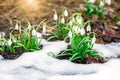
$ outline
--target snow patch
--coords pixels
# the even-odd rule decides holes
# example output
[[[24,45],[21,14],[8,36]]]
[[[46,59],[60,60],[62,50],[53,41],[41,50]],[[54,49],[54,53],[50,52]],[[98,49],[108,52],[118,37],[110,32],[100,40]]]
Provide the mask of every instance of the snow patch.
[[[67,60],[62,60],[56,59],[47,54],[48,52],[52,52],[56,54],[57,54],[62,50],[66,49],[68,44],[63,41],[53,42],[48,42],[44,40],[42,40],[43,49],[40,51],[32,52],[28,52],[21,55],[18,59],[12,60],[2,60],[4,59],[0,58],[0,80],[120,80],[120,75],[119,77],[120,71],[120,59],[115,58],[111,59],[107,62],[103,64],[76,64],[71,62]],[[114,57],[118,54],[120,53],[120,43],[113,43],[109,44],[105,44],[107,45],[99,44],[95,44],[94,47],[95,50],[103,54],[104,56],[109,57]]]

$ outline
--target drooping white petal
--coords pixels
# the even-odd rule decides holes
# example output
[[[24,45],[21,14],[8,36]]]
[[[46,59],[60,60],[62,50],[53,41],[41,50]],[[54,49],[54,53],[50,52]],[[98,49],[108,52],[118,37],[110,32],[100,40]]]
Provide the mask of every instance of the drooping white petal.
[[[106,4],[111,5],[111,0],[105,0],[105,2]]]
[[[82,35],[86,34],[85,33],[85,29],[83,28],[81,28],[80,33]]]
[[[78,33],[78,26],[73,26],[73,30],[77,35]]]
[[[1,32],[1,34],[4,38],[6,34],[5,32]]]
[[[95,3],[96,0],[88,0],[88,2],[93,3]]]
[[[43,27],[42,34],[46,34],[46,25],[47,24],[43,25]]]
[[[69,23],[70,26],[74,25],[73,24],[72,20],[70,20]]]
[[[32,36],[36,36],[37,33],[35,29],[33,29],[32,32]]]
[[[92,43],[95,43],[96,40],[95,35],[92,39]]]
[[[101,0],[99,6],[102,6],[100,7],[104,6],[104,2],[102,1]]]
[[[61,23],[64,24],[65,22],[64,16],[61,20]]]
[[[91,30],[91,28],[89,24],[86,29],[86,31],[90,32]]]
[[[19,30],[19,25],[17,23],[15,26],[15,30]]]
[[[58,17],[57,13],[55,13],[53,17],[55,21],[57,21]]]
[[[68,35],[71,39],[72,37],[72,32],[70,31],[69,30]]]
[[[7,42],[7,45],[11,45],[12,43],[11,39],[10,38]]]
[[[83,20],[82,17],[77,17],[76,19],[79,24],[82,24]]]
[[[66,8],[65,10],[64,12],[64,16],[68,17],[66,16],[68,16],[68,12]]]

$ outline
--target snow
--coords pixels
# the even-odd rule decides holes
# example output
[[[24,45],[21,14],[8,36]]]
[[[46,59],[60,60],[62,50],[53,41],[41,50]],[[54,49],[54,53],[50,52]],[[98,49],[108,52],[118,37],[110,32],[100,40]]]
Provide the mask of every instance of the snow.
[[[18,59],[12,60],[4,60],[0,55],[0,80],[120,80],[120,59],[116,58],[116,55],[120,54],[120,43],[113,43],[104,45],[102,44],[95,44],[94,47],[95,50],[103,54],[104,56],[112,58],[109,61],[103,64],[97,64],[99,63],[93,64],[76,64],[71,62],[67,60],[62,60],[56,59],[47,54],[49,52],[53,52],[56,54],[57,54],[62,50],[66,49],[68,44],[63,41],[51,42],[47,42],[44,40],[42,40],[43,49],[39,51],[33,52],[27,52],[21,55]]]

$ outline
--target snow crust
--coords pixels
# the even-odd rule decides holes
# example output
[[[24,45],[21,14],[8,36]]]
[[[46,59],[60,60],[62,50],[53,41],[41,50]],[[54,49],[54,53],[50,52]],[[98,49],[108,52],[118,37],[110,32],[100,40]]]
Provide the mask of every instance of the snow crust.
[[[42,40],[43,49],[40,51],[32,52],[28,52],[21,55],[18,59],[12,60],[4,60],[1,56],[0,59],[0,80],[120,80],[120,59],[116,58],[116,55],[120,54],[120,43],[113,43],[104,45],[102,44],[95,44],[93,48],[102,54],[107,57],[112,57],[109,61],[103,64],[76,64],[71,62],[67,60],[59,60],[52,57],[48,54],[46,53],[51,52],[55,52],[53,53],[57,54],[62,50],[66,49],[68,44],[63,41],[51,42],[47,42],[44,40]]]

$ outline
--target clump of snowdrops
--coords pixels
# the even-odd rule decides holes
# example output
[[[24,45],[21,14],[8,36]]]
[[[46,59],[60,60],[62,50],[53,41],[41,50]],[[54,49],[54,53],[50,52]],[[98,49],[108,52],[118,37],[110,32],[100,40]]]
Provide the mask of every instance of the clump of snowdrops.
[[[61,17],[58,17],[57,13],[55,10],[54,19],[56,22],[56,32],[52,33],[55,35],[49,38],[51,39],[52,38],[56,38],[61,40],[62,39],[61,36],[64,35],[66,36],[64,37],[69,39],[69,42],[70,48],[67,49],[62,51],[61,53],[56,56],[54,53],[50,52],[49,54],[55,57],[64,56],[68,56],[66,55],[72,56],[68,59],[71,61],[74,61],[78,59],[83,60],[81,61],[85,60],[86,55],[91,56],[99,56],[101,55],[94,50],[93,49],[94,44],[96,40],[96,34],[93,32],[91,32],[91,28],[90,23],[89,21],[85,22],[84,22],[83,18],[80,13],[76,13],[74,14],[70,17],[68,17],[65,21],[64,17],[67,16],[68,16],[68,11],[65,9],[63,13],[65,13],[59,16]],[[70,53],[71,54],[66,54],[66,53]]]
[[[22,27],[19,21],[16,21],[16,25],[15,25],[14,29],[12,29],[9,35],[9,37],[7,40],[5,37],[5,33],[3,32],[0,32],[0,51],[4,52],[6,49],[5,49],[7,46],[10,53],[14,53],[15,55],[17,48],[21,48],[22,47],[24,51],[31,51],[40,50],[40,44],[41,40],[38,40],[37,33],[36,28],[35,30],[35,25],[32,26],[28,21],[28,27],[26,28]],[[19,33],[14,35],[15,30],[16,31]],[[4,33],[4,36],[3,34]]]
[[[105,5],[108,4],[106,5],[111,5],[111,0],[85,0],[85,12],[88,16],[92,16],[94,14],[98,15],[99,19],[103,19],[104,15]]]
[[[56,39],[60,40],[64,40],[64,39],[67,35],[68,30],[67,29],[67,23],[65,19],[66,18],[68,17],[68,13],[67,8],[64,8],[61,14],[59,16],[56,10],[54,10],[54,14],[53,18],[55,21],[55,31],[50,33],[54,36],[49,37],[47,40]]]
[[[69,28],[68,36],[70,40],[69,39],[70,43],[69,41],[70,48],[62,51],[62,53],[57,56],[64,56],[69,55],[72,56],[68,59],[71,61],[74,61],[78,59],[83,60],[81,61],[85,60],[86,55],[91,56],[100,56],[94,49],[93,51],[93,47],[96,40],[96,34],[93,32],[91,32],[91,28],[90,23],[89,21],[85,22],[84,21],[80,13],[76,13],[74,14],[70,17],[69,21],[68,25],[69,23],[68,30]],[[68,53],[71,52],[71,54],[66,54],[64,53]]]

